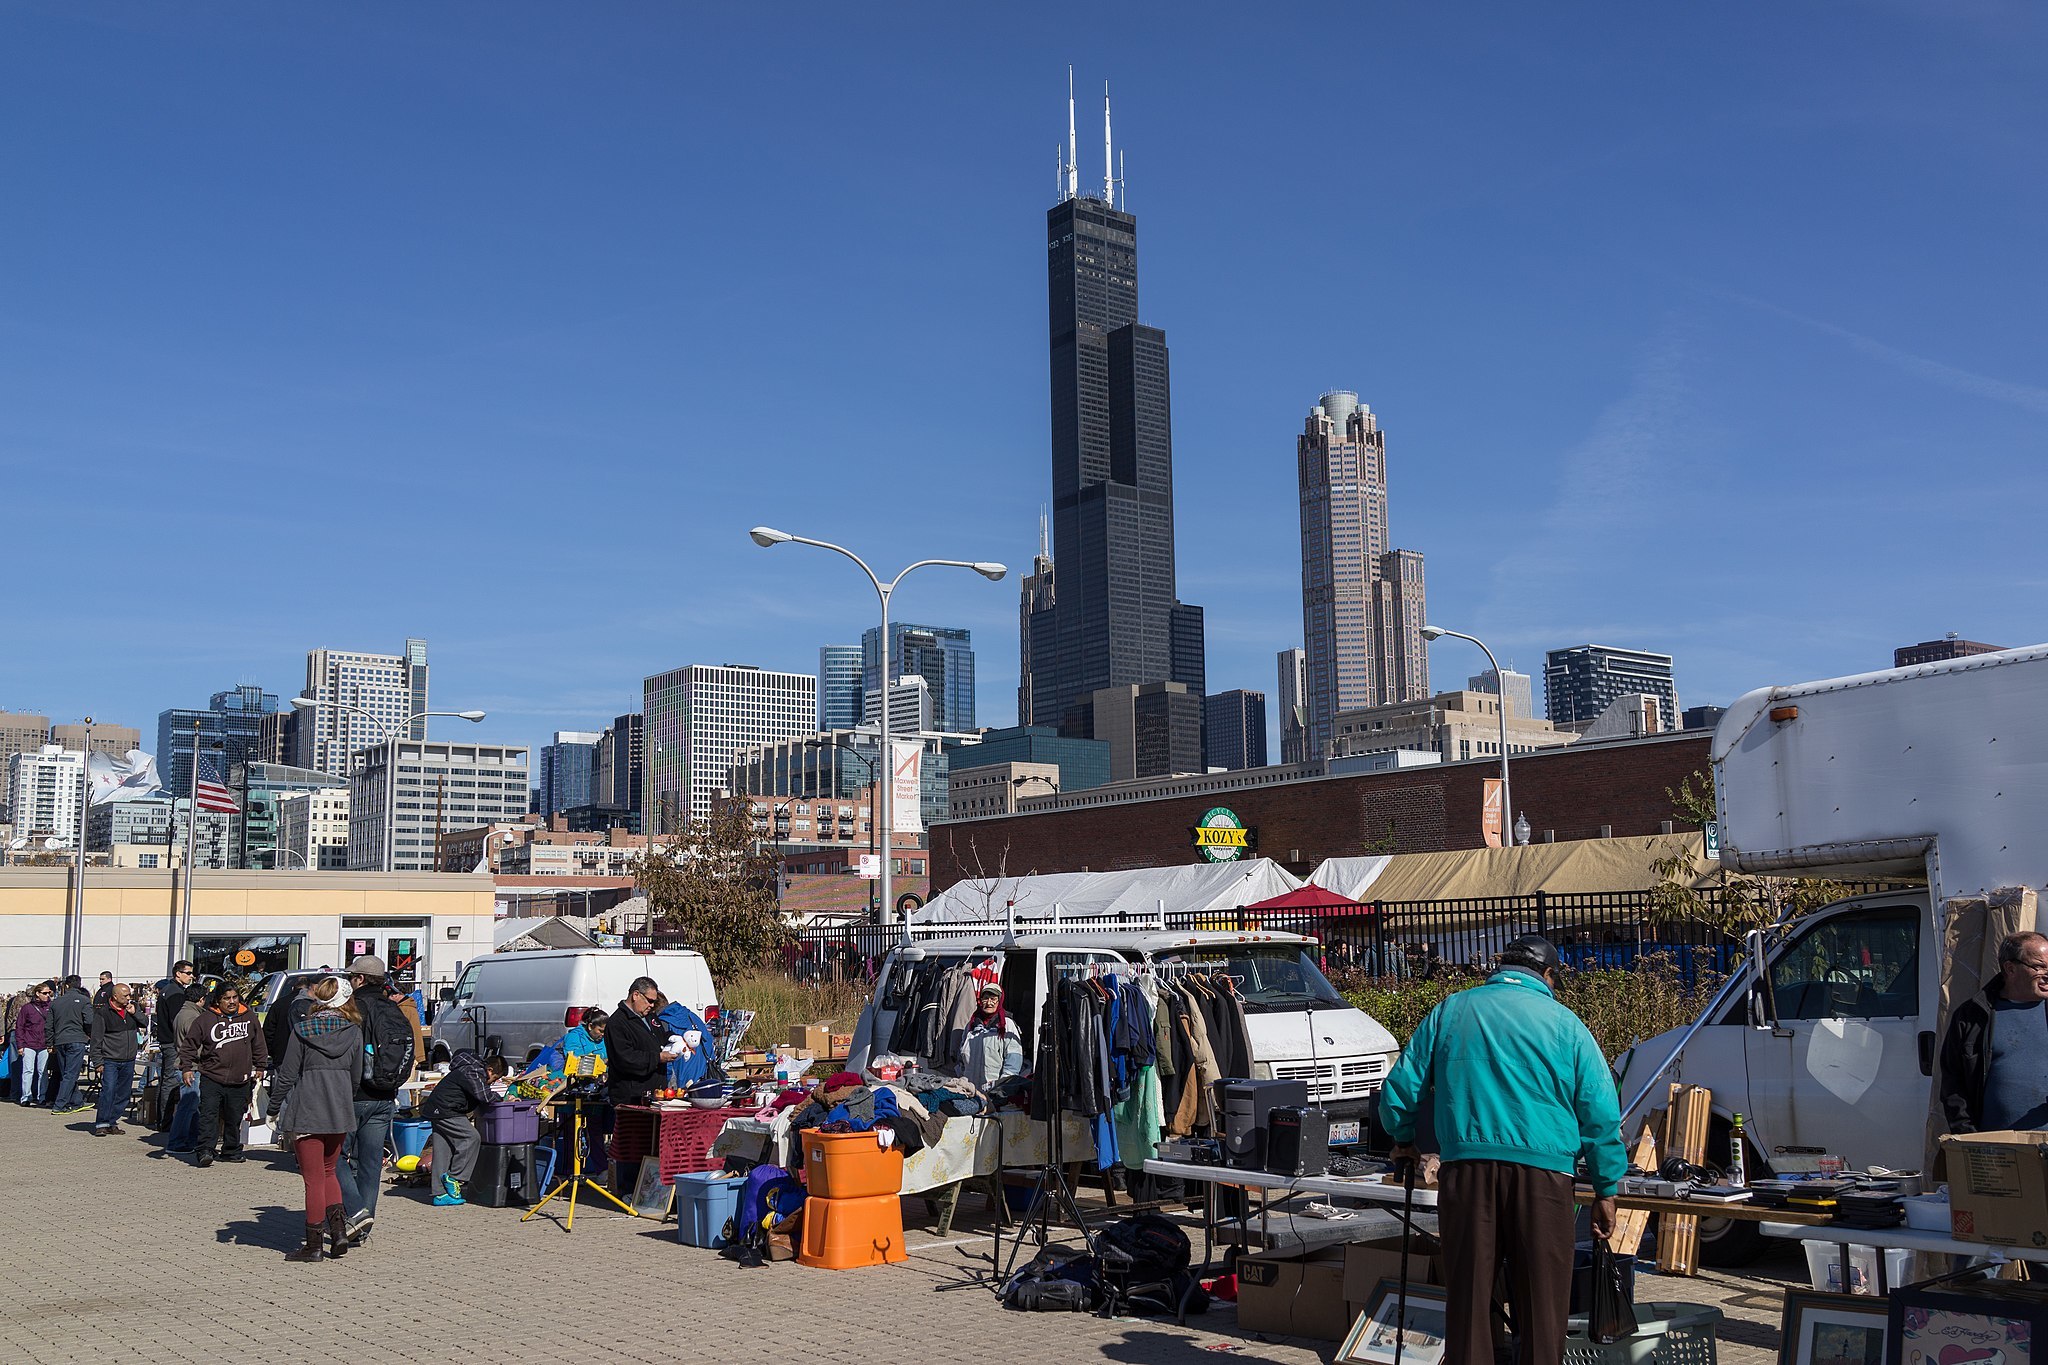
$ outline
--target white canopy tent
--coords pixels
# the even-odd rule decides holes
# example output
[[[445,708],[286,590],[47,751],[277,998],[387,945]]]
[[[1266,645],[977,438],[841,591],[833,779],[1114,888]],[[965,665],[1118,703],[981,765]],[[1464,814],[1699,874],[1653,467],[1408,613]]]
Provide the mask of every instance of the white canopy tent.
[[[1273,860],[1261,858],[1229,862],[1107,871],[971,879],[954,884],[912,913],[912,924],[1006,924],[1012,915],[1040,927],[1052,919],[1118,917],[1143,920],[1234,910],[1297,888],[1303,883]]]

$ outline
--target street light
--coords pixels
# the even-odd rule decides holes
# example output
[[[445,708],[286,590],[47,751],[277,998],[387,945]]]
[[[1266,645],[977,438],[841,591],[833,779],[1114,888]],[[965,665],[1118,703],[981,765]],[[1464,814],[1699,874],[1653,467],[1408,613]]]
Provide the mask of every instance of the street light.
[[[1501,772],[1501,838],[1504,845],[1512,844],[1517,832],[1510,829],[1510,820],[1515,813],[1511,798],[1506,710],[1506,686],[1504,676],[1497,661],[1487,646],[1475,636],[1435,625],[1424,625],[1419,629],[1424,642],[1431,642],[1443,636],[1449,636],[1469,642],[1480,648],[1492,666],[1496,685],[1497,713],[1499,724],[1499,752]]]
[[[1011,783],[1013,790],[1013,805],[1022,798],[1016,795],[1016,789],[1030,782],[1040,782],[1049,786],[1054,794],[1058,794],[1060,790],[1059,784],[1055,780],[1039,774],[1029,774],[1012,778]]]
[[[383,732],[391,750],[387,765],[386,837],[384,841],[384,871],[395,871],[396,795],[397,746],[401,738],[401,731],[409,731],[413,723],[431,717],[454,718],[476,723],[487,718],[487,712],[480,710],[459,711],[425,710],[410,715],[394,730],[387,721],[365,708],[350,703],[299,696],[291,699],[294,708],[309,710],[322,708],[342,710],[364,717]]]
[[[867,577],[878,594],[881,616],[880,649],[881,656],[880,721],[879,747],[885,775],[878,785],[878,803],[883,845],[880,863],[880,899],[885,915],[893,909],[893,795],[895,764],[890,735],[892,679],[890,663],[889,604],[896,587],[914,570],[929,566],[958,567],[969,569],[992,581],[999,581],[1007,575],[1007,567],[999,562],[928,559],[911,563],[885,584],[861,557],[843,546],[758,525],[747,534],[762,549],[785,543],[805,544],[837,553],[853,561]],[[902,923],[904,941],[909,939],[907,916]]]

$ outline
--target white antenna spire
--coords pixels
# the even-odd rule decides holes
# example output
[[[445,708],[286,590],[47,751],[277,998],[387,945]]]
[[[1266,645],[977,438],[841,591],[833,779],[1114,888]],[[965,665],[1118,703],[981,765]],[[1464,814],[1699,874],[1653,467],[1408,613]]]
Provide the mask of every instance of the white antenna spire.
[[[1073,68],[1069,66],[1069,133],[1065,179],[1065,196],[1069,201],[1078,197],[1078,182],[1076,160],[1076,131]]]
[[[1104,199],[1111,208],[1115,207],[1114,161],[1112,149],[1109,84],[1105,81],[1104,109],[1105,163]]]
[[[1060,195],[1064,184],[1065,170],[1063,154],[1056,141],[1055,164],[1055,190],[1056,196]]]
[[[1040,542],[1038,558],[1042,560],[1049,559],[1049,543],[1047,525],[1047,514],[1045,505],[1041,503],[1040,514]]]
[[[1119,195],[1118,209],[1122,212],[1125,180],[1123,153],[1119,150],[1118,157],[1118,171],[1117,180]]]

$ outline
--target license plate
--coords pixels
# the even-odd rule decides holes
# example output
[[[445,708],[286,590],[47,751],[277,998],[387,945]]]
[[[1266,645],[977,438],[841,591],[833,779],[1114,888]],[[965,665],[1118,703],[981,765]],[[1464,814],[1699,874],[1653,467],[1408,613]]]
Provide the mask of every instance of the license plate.
[[[1329,1140],[1332,1146],[1345,1145],[1353,1145],[1359,1142],[1361,1135],[1361,1123],[1357,1120],[1337,1121],[1331,1123]]]

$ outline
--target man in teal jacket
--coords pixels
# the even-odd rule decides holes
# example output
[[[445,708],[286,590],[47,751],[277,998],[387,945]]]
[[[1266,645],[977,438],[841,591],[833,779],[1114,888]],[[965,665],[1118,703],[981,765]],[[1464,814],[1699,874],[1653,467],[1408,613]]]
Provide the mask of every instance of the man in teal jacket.
[[[1626,1168],[1615,1088],[1608,1065],[1584,1024],[1552,995],[1561,963],[1553,944],[1533,934],[1512,942],[1499,958],[1499,969],[1483,985],[1450,995],[1422,1021],[1387,1080],[1380,1099],[1379,1120],[1396,1142],[1395,1156],[1414,1160],[1417,1125],[1426,1103],[1441,1152],[1439,1223],[1448,1293],[1446,1365],[1493,1365],[1493,1290],[1504,1261],[1518,1365],[1559,1365],[1563,1354],[1573,1258],[1573,1171],[1583,1155],[1593,1190],[1592,1232],[1603,1239],[1613,1231],[1617,1185]]]

